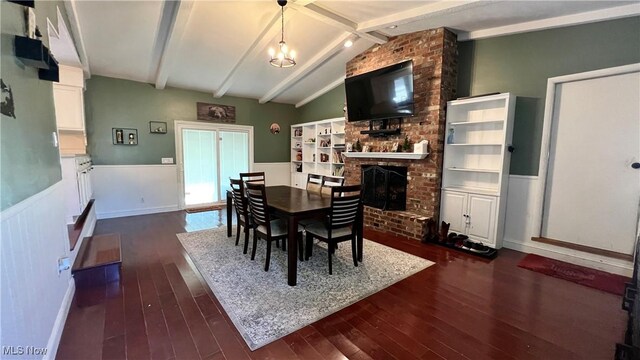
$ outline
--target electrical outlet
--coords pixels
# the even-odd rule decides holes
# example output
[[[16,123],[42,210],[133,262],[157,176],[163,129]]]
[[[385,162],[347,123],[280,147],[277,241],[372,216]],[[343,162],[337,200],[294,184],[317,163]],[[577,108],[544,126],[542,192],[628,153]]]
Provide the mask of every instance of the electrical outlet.
[[[173,159],[172,157],[170,158],[162,158],[161,161],[162,164],[173,164]]]

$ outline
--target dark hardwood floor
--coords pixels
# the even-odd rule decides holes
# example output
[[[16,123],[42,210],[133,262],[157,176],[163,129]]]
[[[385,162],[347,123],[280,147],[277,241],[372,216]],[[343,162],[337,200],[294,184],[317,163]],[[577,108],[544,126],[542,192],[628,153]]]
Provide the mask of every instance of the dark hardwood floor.
[[[123,258],[121,283],[77,290],[65,327],[57,355],[61,359],[372,359],[612,359],[616,342],[622,341],[626,315],[620,308],[621,299],[617,296],[516,267],[524,254],[505,249],[491,262],[440,247],[397,238],[383,237],[371,232],[366,233],[367,238],[436,262],[433,266],[328,317],[255,351],[250,351],[176,238],[175,234],[224,225],[224,210],[191,214],[177,212],[97,221],[96,234],[117,232],[121,234]]]

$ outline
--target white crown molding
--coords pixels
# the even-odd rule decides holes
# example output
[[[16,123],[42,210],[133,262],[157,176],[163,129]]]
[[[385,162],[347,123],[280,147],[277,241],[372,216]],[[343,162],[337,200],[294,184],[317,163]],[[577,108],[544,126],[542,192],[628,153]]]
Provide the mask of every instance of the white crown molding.
[[[462,32],[458,34],[458,41],[466,41],[520,33],[577,25],[634,16],[640,15],[640,3],[633,4],[581,13],[527,22],[499,27],[468,32]]]

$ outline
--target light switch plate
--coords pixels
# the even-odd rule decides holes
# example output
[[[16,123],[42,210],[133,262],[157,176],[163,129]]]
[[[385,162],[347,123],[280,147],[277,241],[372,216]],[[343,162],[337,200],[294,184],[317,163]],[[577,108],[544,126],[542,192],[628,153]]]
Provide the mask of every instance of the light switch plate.
[[[162,158],[161,160],[162,164],[173,164],[173,158]]]

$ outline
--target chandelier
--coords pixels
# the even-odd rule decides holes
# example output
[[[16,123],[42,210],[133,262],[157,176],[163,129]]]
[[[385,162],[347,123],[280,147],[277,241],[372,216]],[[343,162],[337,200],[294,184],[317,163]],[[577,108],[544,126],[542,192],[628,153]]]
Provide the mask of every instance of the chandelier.
[[[269,49],[270,61],[269,61],[271,65],[276,67],[283,68],[291,67],[296,65],[295,56],[296,54],[294,50],[290,50],[284,40],[284,7],[287,3],[287,0],[278,0],[277,2],[281,7],[281,40],[278,44],[278,51],[272,48]]]

